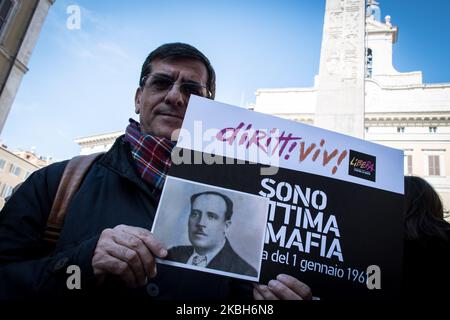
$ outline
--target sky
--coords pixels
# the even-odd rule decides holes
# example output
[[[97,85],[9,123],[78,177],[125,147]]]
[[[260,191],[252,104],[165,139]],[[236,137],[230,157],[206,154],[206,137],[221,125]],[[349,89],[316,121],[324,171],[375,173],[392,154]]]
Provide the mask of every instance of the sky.
[[[164,43],[181,41],[194,45],[211,60],[217,75],[216,100],[230,104],[244,106],[255,102],[255,91],[260,88],[311,87],[318,71],[325,4],[325,0],[192,0],[188,1],[174,0],[157,1],[149,0],[83,0],[77,1],[57,0],[51,7],[28,65],[29,69],[22,81],[0,139],[11,149],[33,150],[40,155],[62,160],[79,154],[80,148],[73,140],[79,137],[124,130],[130,117],[138,119],[134,111],[134,96],[142,63],[150,51]],[[387,15],[391,15],[391,23],[399,28],[398,42],[394,46],[393,65],[399,72],[422,71],[424,83],[450,82],[450,41],[446,40],[450,29],[450,0],[379,0],[382,20]],[[71,4],[80,7],[80,29],[67,29],[67,9]]]

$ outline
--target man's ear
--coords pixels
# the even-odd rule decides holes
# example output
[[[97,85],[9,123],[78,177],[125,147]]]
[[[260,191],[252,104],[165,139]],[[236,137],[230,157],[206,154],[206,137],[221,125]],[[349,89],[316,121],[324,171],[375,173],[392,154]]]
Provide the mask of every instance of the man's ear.
[[[225,233],[227,233],[229,228],[230,228],[232,222],[230,221],[232,220],[228,220],[226,221],[225,222]]]
[[[138,114],[140,113],[141,107],[141,103],[142,89],[143,88],[139,87],[136,89],[135,98],[135,113]]]

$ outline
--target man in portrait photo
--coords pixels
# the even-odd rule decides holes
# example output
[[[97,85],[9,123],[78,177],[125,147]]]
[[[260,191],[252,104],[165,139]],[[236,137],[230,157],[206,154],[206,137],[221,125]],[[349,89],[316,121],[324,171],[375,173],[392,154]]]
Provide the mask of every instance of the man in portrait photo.
[[[254,268],[235,252],[228,239],[227,235],[232,223],[231,219],[233,214],[233,203],[230,198],[222,193],[213,191],[207,191],[193,194],[190,199],[190,210],[188,222],[188,235],[191,246],[178,246],[170,248],[166,259],[199,267],[204,267],[242,275],[256,277],[258,272]]]

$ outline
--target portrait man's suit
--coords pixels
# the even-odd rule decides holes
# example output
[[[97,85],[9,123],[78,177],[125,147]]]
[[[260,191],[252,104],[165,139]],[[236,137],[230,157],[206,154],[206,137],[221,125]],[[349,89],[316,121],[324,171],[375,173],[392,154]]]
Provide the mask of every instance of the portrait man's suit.
[[[207,263],[207,268],[213,269],[250,276],[257,276],[256,270],[236,253],[231,246],[227,238],[225,244],[222,249],[211,261]],[[165,259],[169,260],[183,263],[187,263],[189,259],[194,252],[193,246],[176,246],[178,247],[173,247],[168,250],[168,255]]]

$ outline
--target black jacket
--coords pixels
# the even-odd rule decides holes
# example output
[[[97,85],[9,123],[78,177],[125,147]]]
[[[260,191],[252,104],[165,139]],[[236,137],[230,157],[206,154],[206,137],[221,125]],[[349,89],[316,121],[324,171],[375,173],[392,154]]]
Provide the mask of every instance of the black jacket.
[[[446,230],[446,240],[437,236],[431,236],[421,235],[417,240],[405,240],[404,245],[402,288],[402,298],[405,300],[447,300],[449,296],[448,291],[450,287],[450,230]]]
[[[214,269],[238,274],[243,275],[256,277],[257,273],[255,269],[239,256],[234,250],[227,239],[224,246],[220,252],[207,264],[207,268],[211,268]],[[193,246],[177,246],[179,247],[174,247],[169,250],[167,259],[170,260],[177,261],[182,263],[186,263],[194,252]]]
[[[105,297],[109,296],[142,297],[157,299],[238,299],[251,298],[251,287],[249,283],[225,277],[164,265],[158,265],[158,275],[145,287],[137,289],[126,289],[113,277],[107,278],[102,287],[96,284],[91,264],[93,253],[101,232],[106,228],[111,228],[123,224],[151,229],[158,204],[154,195],[155,191],[138,176],[133,167],[129,144],[123,141],[123,137],[119,137],[109,152],[96,160],[70,204],[66,214],[65,223],[55,250],[49,257],[49,250],[42,238],[46,223],[58,185],[67,161],[53,164],[34,173],[29,177],[6,204],[0,214],[0,300],[25,297],[70,296],[86,296]],[[68,266],[74,264],[81,268],[81,290],[68,290],[66,284],[68,275],[66,271]]]

